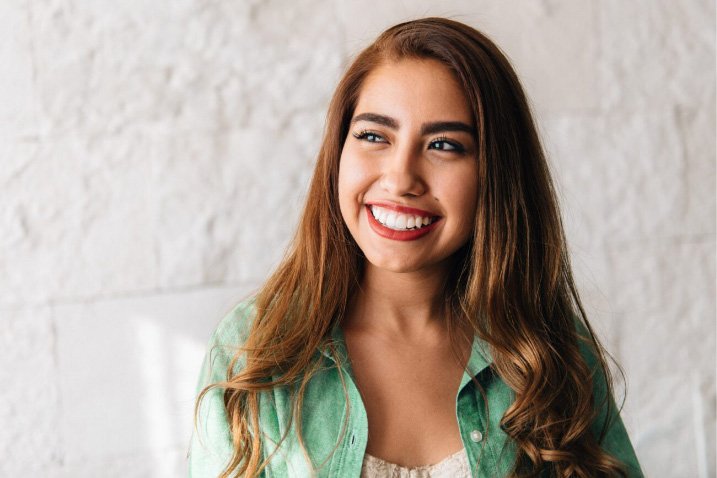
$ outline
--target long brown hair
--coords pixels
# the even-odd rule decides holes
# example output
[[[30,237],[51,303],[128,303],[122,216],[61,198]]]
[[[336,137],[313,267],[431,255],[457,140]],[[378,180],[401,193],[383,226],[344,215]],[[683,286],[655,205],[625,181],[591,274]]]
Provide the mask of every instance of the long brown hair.
[[[457,321],[449,330],[472,330],[489,344],[495,371],[514,392],[515,399],[502,418],[501,427],[518,446],[513,476],[534,476],[548,469],[551,476],[609,476],[624,474],[620,463],[600,448],[600,439],[590,431],[599,411],[611,406],[611,380],[604,353],[588,322],[574,284],[556,197],[546,161],[524,92],[506,57],[490,39],[467,25],[441,18],[428,18],[394,25],[354,59],[338,85],[328,111],[324,137],[298,230],[285,259],[256,295],[255,315],[242,352],[246,365],[235,372],[238,353],[229,368],[226,381],[210,385],[201,392],[197,404],[212,386],[223,389],[235,451],[222,477],[238,474],[255,477],[269,461],[262,462],[259,428],[259,394],[280,386],[295,386],[292,418],[300,426],[303,391],[318,367],[315,350],[328,342],[332,327],[340,324],[362,273],[362,254],[343,221],[339,209],[337,182],[340,156],[363,80],[378,64],[405,58],[431,58],[449,67],[461,85],[475,117],[479,167],[478,207],[472,239],[459,251],[446,294],[449,311],[446,320]],[[606,380],[606,396],[594,397],[593,380]],[[579,348],[588,348],[598,366],[590,368]]]

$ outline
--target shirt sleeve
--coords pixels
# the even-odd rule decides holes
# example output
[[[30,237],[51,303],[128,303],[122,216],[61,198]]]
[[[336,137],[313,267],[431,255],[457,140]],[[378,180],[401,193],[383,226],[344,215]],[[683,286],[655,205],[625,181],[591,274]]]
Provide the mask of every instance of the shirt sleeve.
[[[190,478],[216,478],[221,474],[229,463],[233,452],[233,444],[224,402],[224,388],[212,388],[203,397],[199,404],[188,453]],[[248,328],[248,320],[251,314],[251,303],[241,303],[224,317],[212,335],[202,366],[196,392],[196,397],[207,385],[226,380],[228,367],[245,339]],[[241,367],[241,360],[235,369]]]
[[[639,462],[620,415],[619,410],[613,397],[607,395],[607,383],[605,375],[598,362],[597,357],[590,343],[586,343],[585,339],[579,339],[581,351],[589,368],[593,371],[593,384],[595,405],[599,407],[597,416],[592,426],[592,431],[598,438],[602,437],[600,444],[605,451],[618,460],[624,465],[628,478],[644,478]],[[577,332],[585,338],[589,332],[580,324]]]

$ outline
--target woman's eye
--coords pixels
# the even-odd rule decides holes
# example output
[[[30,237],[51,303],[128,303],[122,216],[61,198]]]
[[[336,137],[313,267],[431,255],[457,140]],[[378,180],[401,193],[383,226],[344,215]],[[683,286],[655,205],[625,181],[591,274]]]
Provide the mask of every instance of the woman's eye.
[[[375,143],[385,142],[385,139],[381,136],[375,133],[368,131],[362,131],[357,133],[353,133],[353,135],[356,139],[363,140],[368,142]]]
[[[459,152],[463,152],[464,148],[460,144],[449,141],[445,139],[439,139],[432,141],[429,145],[429,149],[444,151]]]

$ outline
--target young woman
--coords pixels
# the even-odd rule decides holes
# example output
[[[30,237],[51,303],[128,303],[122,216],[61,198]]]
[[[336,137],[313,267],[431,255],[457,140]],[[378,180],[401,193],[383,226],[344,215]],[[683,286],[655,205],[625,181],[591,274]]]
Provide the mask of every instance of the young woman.
[[[574,284],[554,190],[525,95],[507,59],[492,42],[476,30],[455,21],[433,17],[392,26],[356,58],[340,81],[329,108],[325,134],[300,225],[287,257],[255,297],[238,305],[221,323],[212,338],[203,373],[190,455],[192,477],[266,476],[292,477],[427,476],[475,477],[522,476],[643,476],[615,406],[603,352],[587,321]]]

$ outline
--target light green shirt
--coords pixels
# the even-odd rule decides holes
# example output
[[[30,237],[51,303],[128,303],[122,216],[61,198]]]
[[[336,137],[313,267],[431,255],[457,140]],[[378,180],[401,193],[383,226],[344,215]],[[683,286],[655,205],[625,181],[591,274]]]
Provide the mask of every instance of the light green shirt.
[[[347,403],[337,365],[326,348],[319,351],[326,366],[307,384],[304,401],[302,424],[304,442],[317,477],[359,477],[368,439],[368,425],[366,411],[352,375],[341,328],[337,327],[331,332],[342,364],[348,397]],[[515,458],[515,445],[500,428],[500,420],[514,397],[513,392],[490,368],[491,360],[484,343],[476,336],[467,367],[483,387],[485,398],[475,386],[467,372],[463,375],[456,398],[456,414],[461,436],[474,477],[504,477],[511,471]],[[189,476],[195,478],[217,477],[227,465],[232,454],[232,442],[223,401],[223,390],[213,388],[203,399],[199,410],[197,428],[192,436],[189,458]],[[253,313],[253,300],[237,305],[221,322],[212,336],[199,380],[198,391],[211,383],[225,380],[229,363],[245,339]],[[285,432],[291,413],[289,391],[283,387],[261,394],[259,402],[259,417],[262,436],[262,460],[272,452]],[[287,437],[262,475],[268,477],[312,477],[311,467],[299,444],[293,425]],[[619,415],[615,417],[601,445],[606,451],[626,464],[630,478],[643,476],[632,446]],[[604,381],[596,380],[596,397],[604,396]],[[604,417],[604,410],[593,427],[597,433]],[[343,435],[342,431],[347,405],[350,411]],[[590,355],[586,354],[591,367]]]

